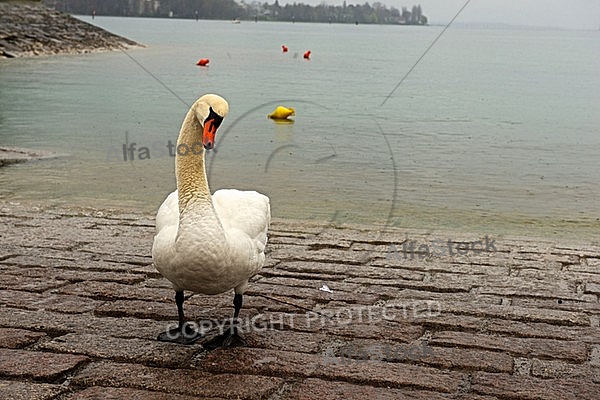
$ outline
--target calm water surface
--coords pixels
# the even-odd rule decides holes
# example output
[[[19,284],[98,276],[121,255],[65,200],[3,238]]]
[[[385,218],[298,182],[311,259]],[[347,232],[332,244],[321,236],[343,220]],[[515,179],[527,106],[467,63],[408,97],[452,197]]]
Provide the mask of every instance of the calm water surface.
[[[174,143],[187,108],[202,93],[217,92],[229,100],[231,112],[219,131],[217,152],[208,156],[210,188],[232,187],[259,190],[271,196],[274,216],[416,227],[480,232],[491,235],[512,234],[600,239],[600,113],[600,34],[596,32],[520,30],[449,29],[391,97],[387,97],[443,28],[266,23],[111,18],[99,16],[93,23],[147,45],[144,49],[97,54],[0,61],[0,145],[57,151],[65,156],[56,159],[10,166],[0,170],[0,198],[16,201],[50,202],[63,205],[134,208],[152,212],[175,186],[173,158],[168,156],[168,140]],[[278,104],[297,108],[294,124],[277,124],[265,118]],[[148,148],[150,159],[123,160],[122,147],[125,142]],[[198,58],[210,58],[208,69],[194,66]],[[302,60],[302,52],[312,50],[312,60]],[[290,53],[281,53],[281,44],[288,45]]]

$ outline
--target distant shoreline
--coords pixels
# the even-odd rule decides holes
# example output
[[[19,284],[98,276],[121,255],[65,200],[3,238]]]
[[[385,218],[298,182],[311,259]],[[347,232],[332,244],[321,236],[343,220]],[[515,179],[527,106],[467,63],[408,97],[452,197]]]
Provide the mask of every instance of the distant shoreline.
[[[420,5],[398,8],[375,2],[372,6],[367,2],[360,4],[351,4],[346,1],[339,5],[328,5],[324,3],[314,6],[302,3],[297,3],[280,5],[277,0],[270,4],[268,2],[250,3],[227,0],[219,2],[219,8],[208,2],[191,2],[184,0],[159,1],[131,0],[125,2],[118,0],[106,0],[102,2],[57,2],[50,0],[44,0],[46,4],[68,13],[81,15],[191,19],[200,20],[219,20],[260,22],[267,21],[288,22],[292,23],[299,22],[320,23],[394,25],[428,25],[428,19]]]
[[[82,54],[100,51],[104,51],[143,46],[131,40],[114,34],[64,13],[48,8],[38,2],[20,1],[0,1],[0,58],[15,58],[64,54]]]

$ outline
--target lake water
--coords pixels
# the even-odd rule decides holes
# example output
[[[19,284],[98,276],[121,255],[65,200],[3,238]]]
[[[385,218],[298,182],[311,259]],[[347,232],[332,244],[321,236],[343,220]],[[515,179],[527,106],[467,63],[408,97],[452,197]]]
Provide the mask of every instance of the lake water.
[[[600,239],[600,33],[580,31],[467,29],[450,27],[391,97],[390,93],[439,34],[443,27],[426,27],[269,23],[96,17],[94,24],[147,45],[142,49],[74,56],[0,60],[0,145],[55,151],[65,155],[56,159],[15,165],[0,169],[0,195],[2,199],[80,206],[135,208],[153,213],[175,185],[173,159],[166,154],[169,140],[174,143],[187,108],[199,95],[214,91],[230,102],[230,113],[218,132],[217,153],[208,154],[209,176],[212,190],[224,187],[259,190],[271,197],[274,216],[280,217],[478,232],[491,235],[512,234]],[[278,105],[293,106],[297,112],[294,124],[277,124],[265,117]],[[151,158],[123,161],[122,144],[136,142],[136,149],[147,146]],[[198,58],[210,58],[209,68],[196,67]],[[312,50],[311,61],[301,58],[305,50]],[[283,43],[291,49],[287,54],[280,51]]]

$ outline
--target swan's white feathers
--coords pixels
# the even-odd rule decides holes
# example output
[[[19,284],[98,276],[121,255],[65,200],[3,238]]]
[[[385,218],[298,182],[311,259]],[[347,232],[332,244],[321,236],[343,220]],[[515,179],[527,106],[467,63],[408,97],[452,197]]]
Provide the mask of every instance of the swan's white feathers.
[[[267,240],[267,232],[270,221],[270,206],[268,197],[254,191],[242,191],[234,189],[222,189],[215,192],[212,197],[215,210],[221,221],[225,230],[239,229],[247,235],[251,240],[255,241],[260,251],[264,252]]]
[[[156,231],[160,232],[165,226],[172,225],[178,226],[179,207],[178,206],[178,194],[177,190],[173,192],[164,200],[159,209],[156,216]]]
[[[208,294],[217,294],[233,288],[240,288],[237,292],[243,292],[248,279],[257,273],[264,264],[265,258],[264,252],[267,241],[267,232],[270,222],[270,211],[269,198],[255,191],[241,191],[233,189],[222,189],[212,195],[214,209],[218,220],[195,217],[192,230],[187,230],[185,235],[178,236],[180,219],[177,190],[171,193],[162,204],[157,214],[156,221],[157,232],[154,241],[152,254],[156,268],[173,283],[176,290],[188,290]],[[226,235],[226,241],[218,237],[211,237],[213,225],[219,221]]]

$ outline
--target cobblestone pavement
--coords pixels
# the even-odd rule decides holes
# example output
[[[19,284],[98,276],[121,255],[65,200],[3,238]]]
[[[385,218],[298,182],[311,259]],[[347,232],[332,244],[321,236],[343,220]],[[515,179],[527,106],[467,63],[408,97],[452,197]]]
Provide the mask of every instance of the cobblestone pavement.
[[[177,319],[173,290],[153,267],[150,253],[154,229],[153,216],[112,211],[45,209],[0,202],[0,399],[9,399],[339,399],[600,399],[600,246],[544,239],[468,236],[396,229],[383,232],[363,227],[329,228],[315,224],[275,220],[271,228],[267,266],[250,284],[238,323],[248,347],[204,351],[201,342],[188,347],[156,341],[156,335]],[[232,313],[232,293],[215,296],[194,295],[185,304],[187,316],[214,335]]]

